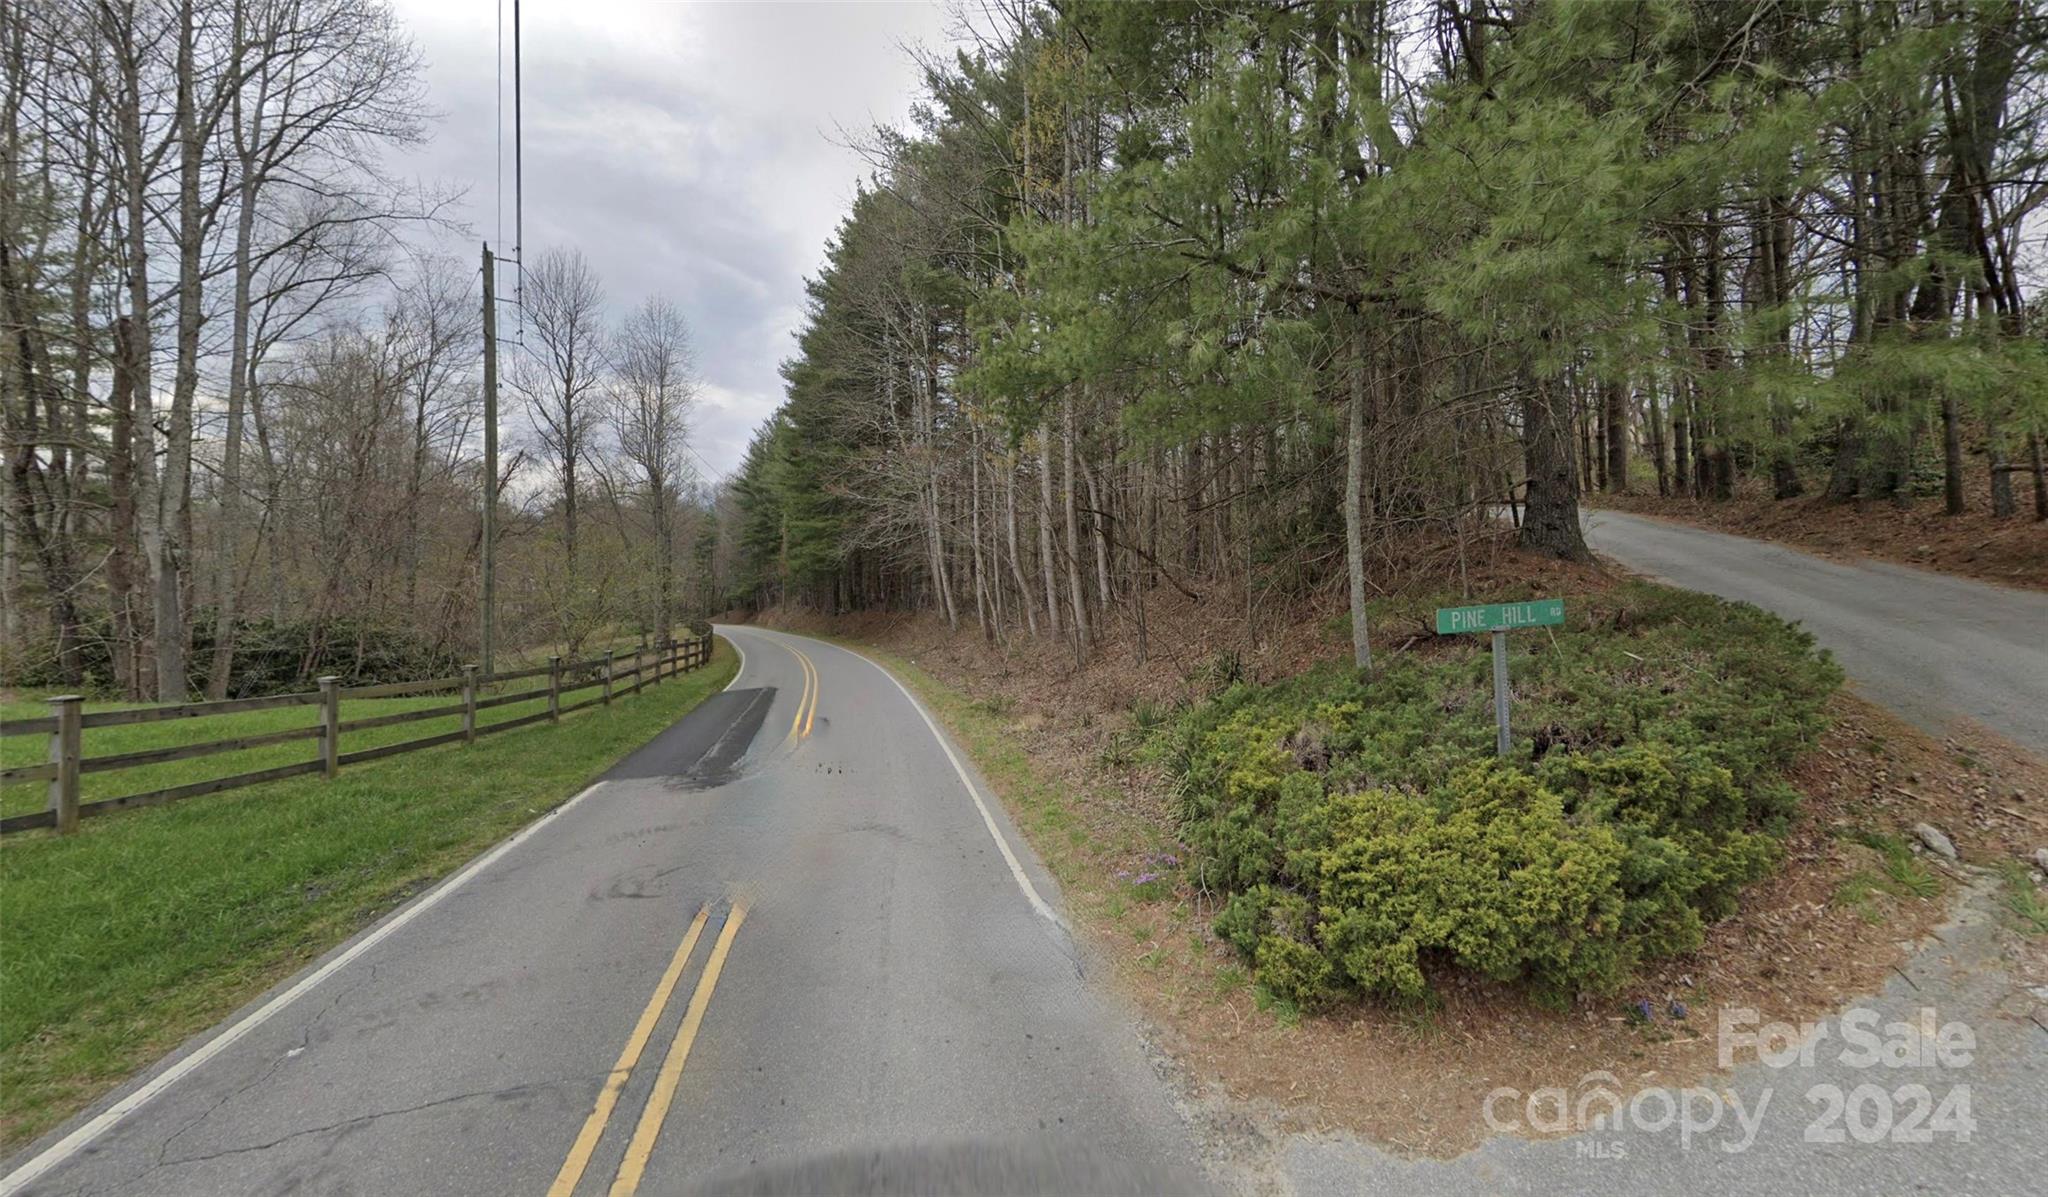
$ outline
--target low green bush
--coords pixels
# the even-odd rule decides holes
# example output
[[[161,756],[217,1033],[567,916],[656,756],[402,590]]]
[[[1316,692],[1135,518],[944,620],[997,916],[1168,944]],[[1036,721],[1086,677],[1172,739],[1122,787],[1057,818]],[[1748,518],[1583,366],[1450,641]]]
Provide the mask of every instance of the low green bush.
[[[1554,636],[1528,631],[1511,636],[1515,754],[1494,759],[1489,656],[1484,638],[1447,638],[1386,660],[1370,680],[1332,666],[1271,686],[1236,685],[1161,729],[1150,745],[1179,776],[1183,833],[1196,883],[1229,895],[1215,930],[1255,964],[1268,991],[1308,1009],[1362,994],[1427,1001],[1434,975],[1449,967],[1524,986],[1550,1004],[1620,987],[1642,961],[1696,949],[1710,924],[1732,913],[1740,889],[1772,868],[1797,800],[1782,771],[1824,730],[1823,706],[1841,673],[1804,633],[1754,608],[1641,583],[1570,603],[1571,622]]]

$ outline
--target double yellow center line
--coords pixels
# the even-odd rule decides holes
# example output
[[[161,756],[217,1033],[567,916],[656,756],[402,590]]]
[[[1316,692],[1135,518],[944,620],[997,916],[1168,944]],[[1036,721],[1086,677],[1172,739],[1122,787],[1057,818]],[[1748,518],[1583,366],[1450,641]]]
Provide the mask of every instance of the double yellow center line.
[[[801,649],[786,645],[796,658],[803,673],[804,684],[788,737],[791,741],[809,736],[814,723],[820,686],[817,669],[810,658]]]
[[[723,924],[673,1041],[670,1045],[609,1192],[611,1197],[631,1197],[637,1190],[679,1084],[681,1075],[734,939],[746,915],[746,907],[735,904]],[[549,1191],[549,1197],[570,1197],[584,1173],[626,1085],[656,1027],[709,919],[709,905],[699,910],[635,1026]]]

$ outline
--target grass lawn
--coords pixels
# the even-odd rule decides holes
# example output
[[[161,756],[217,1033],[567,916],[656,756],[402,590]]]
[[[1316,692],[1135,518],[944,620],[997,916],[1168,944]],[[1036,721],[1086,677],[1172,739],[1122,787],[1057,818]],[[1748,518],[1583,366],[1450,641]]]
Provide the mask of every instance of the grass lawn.
[[[316,704],[197,718],[86,729],[83,733],[83,755],[88,758],[237,738],[318,725],[321,711]],[[264,747],[142,767],[85,773],[80,780],[83,803],[316,759],[320,750],[316,737]],[[344,753],[460,730],[460,714],[342,733],[340,749]],[[349,721],[460,704],[460,692],[381,699],[343,699],[339,718]],[[47,805],[47,780],[0,784],[0,817],[43,810]],[[0,768],[39,764],[49,759],[47,735],[0,738]],[[546,706],[544,697],[478,711],[478,728],[538,713]],[[41,697],[0,703],[0,723],[48,716],[53,710]],[[545,676],[480,688],[480,698],[546,688]],[[86,702],[86,712],[124,709],[146,703]],[[562,692],[565,706],[599,694],[596,688]],[[630,668],[630,653],[619,667]]]
[[[720,640],[711,665],[614,702],[494,737],[346,767],[331,784],[314,775],[88,819],[71,838],[37,831],[9,835],[0,847],[0,1152],[20,1146],[417,891],[553,807],[727,683],[738,665],[735,653]],[[305,708],[86,731],[87,756],[218,738],[310,723],[317,709]],[[86,800],[313,757],[315,740],[85,778]],[[344,735],[344,751],[458,728],[457,716]],[[405,708],[446,704],[445,696],[345,703],[344,720]],[[9,765],[41,759],[43,737],[6,741]],[[41,783],[11,791],[7,812],[41,807]],[[520,702],[480,713],[480,724],[516,717],[539,706]],[[44,713],[31,703],[6,709],[9,718]]]

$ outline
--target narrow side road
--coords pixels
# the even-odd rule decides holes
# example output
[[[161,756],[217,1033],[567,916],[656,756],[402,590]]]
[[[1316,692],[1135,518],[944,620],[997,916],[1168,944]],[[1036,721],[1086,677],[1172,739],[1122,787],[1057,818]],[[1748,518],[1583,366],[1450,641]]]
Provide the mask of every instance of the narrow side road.
[[[1937,735],[1957,716],[1966,717],[2038,754],[2048,755],[2048,595],[2011,589],[1881,562],[1839,563],[1784,546],[1612,511],[1592,510],[1581,513],[1588,546],[1619,563],[1682,587],[1749,602],[1800,623],[1834,654],[1859,692]]]
[[[502,853],[443,887],[326,959],[343,963],[251,1027],[246,1011],[187,1050],[234,1031],[234,1039],[122,1117],[94,1122],[120,1095],[9,1161],[0,1194],[543,1193],[563,1195],[743,1191],[1183,1192],[1201,1184],[1195,1145],[1129,1020],[1093,987],[1056,916],[1058,893],[992,800],[980,801],[921,709],[878,666],[833,645],[754,629],[720,628],[745,656],[735,682]]]

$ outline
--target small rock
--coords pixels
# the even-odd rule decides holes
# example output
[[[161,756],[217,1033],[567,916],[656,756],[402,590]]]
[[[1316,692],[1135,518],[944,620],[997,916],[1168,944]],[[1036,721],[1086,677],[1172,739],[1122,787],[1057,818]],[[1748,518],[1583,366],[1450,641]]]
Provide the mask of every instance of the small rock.
[[[2048,847],[2042,847],[2036,849],[2033,855],[2033,859],[2037,867],[2044,873],[2048,873]]]
[[[1957,859],[1957,851],[1950,839],[1942,832],[1930,824],[1924,822],[1915,825],[1914,832],[1921,842],[1929,849],[1946,860],[1953,861]]]

